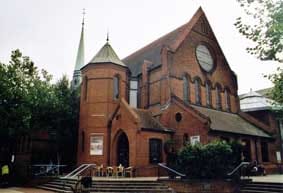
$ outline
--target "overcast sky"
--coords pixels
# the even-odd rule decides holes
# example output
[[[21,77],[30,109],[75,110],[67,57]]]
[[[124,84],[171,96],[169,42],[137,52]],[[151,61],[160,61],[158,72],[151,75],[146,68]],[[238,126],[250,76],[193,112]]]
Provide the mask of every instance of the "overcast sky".
[[[66,74],[71,78],[75,63],[81,29],[82,13],[83,8],[86,8],[85,31],[85,62],[87,63],[98,51],[104,44],[106,39],[107,30],[109,30],[110,36],[110,43],[118,55],[121,59],[154,40],[189,21],[200,5],[202,6],[224,53],[233,71],[238,75],[239,93],[248,92],[251,87],[254,90],[273,86],[263,75],[274,72],[278,64],[271,62],[263,62],[246,53],[245,49],[251,42],[242,37],[234,27],[235,19],[244,14],[236,0],[129,0],[0,0],[0,62],[8,62],[11,51],[18,48],[22,51],[24,55],[30,56],[39,68],[43,68],[53,75],[55,80]]]

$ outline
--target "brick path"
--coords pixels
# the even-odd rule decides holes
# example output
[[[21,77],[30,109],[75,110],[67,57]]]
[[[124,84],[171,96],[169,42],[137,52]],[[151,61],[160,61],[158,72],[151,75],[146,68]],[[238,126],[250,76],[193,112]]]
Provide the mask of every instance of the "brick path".
[[[51,191],[49,191],[44,190],[33,188],[8,188],[4,189],[0,188],[0,193],[55,193]]]

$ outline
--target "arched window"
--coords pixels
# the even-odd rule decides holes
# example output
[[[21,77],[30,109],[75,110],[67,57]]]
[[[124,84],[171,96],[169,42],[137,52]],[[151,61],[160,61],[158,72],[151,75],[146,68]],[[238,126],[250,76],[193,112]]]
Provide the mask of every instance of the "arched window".
[[[201,92],[200,83],[200,79],[198,78],[196,78],[194,82],[195,86],[195,103],[197,104],[201,104]]]
[[[84,78],[84,100],[87,100],[87,96],[88,84],[88,78],[86,75]]]
[[[231,109],[230,97],[230,93],[229,89],[226,88],[224,93],[225,97],[225,103],[226,111],[228,111],[228,113]]]
[[[189,76],[185,75],[183,77],[183,99],[185,102],[189,102],[190,100],[190,93],[189,82],[188,77]]]
[[[222,106],[221,103],[222,105],[221,100],[221,86],[218,84],[217,83],[215,90],[216,88],[216,109],[221,109],[222,107]]]
[[[118,99],[119,97],[119,80],[120,82],[119,77],[117,74],[115,77],[114,75],[113,82],[113,97],[114,99]]]
[[[211,84],[208,80],[206,83],[206,104],[209,108],[211,105]]]

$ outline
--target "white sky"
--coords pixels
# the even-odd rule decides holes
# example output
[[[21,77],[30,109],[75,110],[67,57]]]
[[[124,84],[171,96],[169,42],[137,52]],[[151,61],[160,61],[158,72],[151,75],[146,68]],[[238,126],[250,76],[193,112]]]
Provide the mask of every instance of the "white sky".
[[[278,64],[271,62],[263,62],[246,53],[245,49],[251,42],[242,37],[234,27],[235,19],[243,14],[242,10],[236,0],[127,0],[5,0],[0,0],[0,61],[5,63],[9,61],[11,51],[18,48],[22,51],[24,55],[30,56],[37,66],[45,69],[54,76],[54,79],[59,79],[63,74],[67,74],[71,78],[75,63],[81,29],[82,9],[86,8],[85,33],[85,62],[89,62],[91,59],[105,43],[108,28],[110,32],[110,41],[113,48],[121,59],[163,35],[188,22],[200,5],[202,6],[224,53],[231,67],[238,76],[239,93],[248,92],[251,87],[255,90],[272,86],[271,82],[264,78],[262,74],[268,74],[274,72]]]

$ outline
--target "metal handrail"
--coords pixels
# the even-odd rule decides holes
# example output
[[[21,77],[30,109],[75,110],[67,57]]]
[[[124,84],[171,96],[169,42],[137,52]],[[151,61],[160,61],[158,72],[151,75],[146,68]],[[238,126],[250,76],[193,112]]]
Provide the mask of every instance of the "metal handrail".
[[[180,176],[182,178],[186,177],[186,175],[179,172],[171,168],[170,168],[164,164],[162,163],[158,163],[158,166],[166,170],[171,173],[175,174],[175,176]]]
[[[87,166],[85,165],[87,164],[83,164],[81,165],[71,172],[65,176],[61,178],[67,178],[72,175],[83,167]]]
[[[226,175],[228,176],[232,176],[233,175],[240,169],[244,166],[250,165],[250,162],[241,162],[239,165]]]
[[[67,178],[73,178],[78,175],[82,173],[84,171],[90,167],[94,166],[95,168],[96,164],[83,164],[81,165],[77,168],[65,176],[61,178],[64,178],[62,179]]]

